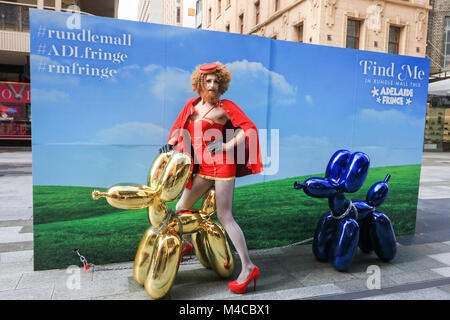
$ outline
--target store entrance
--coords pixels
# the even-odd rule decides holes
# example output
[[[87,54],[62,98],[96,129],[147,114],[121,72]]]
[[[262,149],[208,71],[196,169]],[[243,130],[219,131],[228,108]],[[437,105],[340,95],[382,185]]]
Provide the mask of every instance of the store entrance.
[[[30,84],[28,83],[12,82],[0,82],[0,144],[20,144],[27,145],[31,144],[31,117]]]

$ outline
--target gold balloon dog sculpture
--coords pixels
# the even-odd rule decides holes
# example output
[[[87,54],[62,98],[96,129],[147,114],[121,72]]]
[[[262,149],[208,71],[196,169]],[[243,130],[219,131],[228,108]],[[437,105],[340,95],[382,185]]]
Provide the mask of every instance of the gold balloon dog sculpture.
[[[228,278],[234,271],[234,260],[228,245],[223,229],[209,218],[216,212],[215,195],[214,188],[209,189],[205,194],[201,209],[192,209],[180,211],[178,214],[168,209],[166,202],[174,201],[181,195],[190,176],[191,158],[181,152],[171,151],[159,154],[151,166],[148,177],[148,186],[140,185],[117,185],[112,187],[105,193],[94,190],[92,194],[94,201],[104,196],[110,205],[117,208],[135,210],[147,207],[149,221],[151,225],[144,234],[138,248],[135,258],[133,272],[134,278],[140,285],[144,285],[146,291],[153,299],[159,299],[165,296],[170,290],[174,282],[178,270],[182,249],[182,234],[192,234],[192,240],[197,258],[206,268],[212,268],[221,278]]]

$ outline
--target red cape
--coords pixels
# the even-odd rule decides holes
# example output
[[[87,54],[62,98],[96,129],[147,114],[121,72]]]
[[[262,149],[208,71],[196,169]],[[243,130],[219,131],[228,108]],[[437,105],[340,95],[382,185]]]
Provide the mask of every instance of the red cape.
[[[245,146],[245,160],[244,164],[237,163],[236,177],[241,177],[246,175],[259,173],[263,170],[262,159],[259,144],[259,139],[256,126],[254,124],[236,104],[229,100],[220,100],[222,109],[224,109],[227,113],[229,120],[225,125],[222,133],[225,141],[225,130],[232,128],[241,128],[246,133]],[[167,142],[176,146],[177,151],[188,153],[192,158],[191,146],[188,146],[183,143],[183,135],[181,133],[190,115],[192,115],[195,109],[194,103],[200,99],[199,96],[188,100],[176,120],[170,132]],[[189,189],[191,188],[192,175],[186,187]],[[194,161],[192,161],[191,172],[195,174],[194,165]],[[235,146],[235,155],[237,154]]]

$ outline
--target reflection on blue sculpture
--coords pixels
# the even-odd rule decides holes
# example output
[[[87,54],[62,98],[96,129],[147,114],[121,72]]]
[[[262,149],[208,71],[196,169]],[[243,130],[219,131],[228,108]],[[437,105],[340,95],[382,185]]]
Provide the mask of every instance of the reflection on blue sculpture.
[[[327,166],[324,178],[310,178],[303,182],[294,182],[294,189],[303,189],[307,195],[318,198],[328,198],[329,207],[331,211],[323,215],[319,221],[315,233],[312,247],[315,257],[320,261],[330,261],[335,268],[340,271],[345,271],[349,269],[354,259],[358,246],[364,253],[369,253],[373,250],[381,260],[386,261],[392,260],[395,256],[397,248],[396,237],[389,218],[384,214],[376,211],[376,207],[380,206],[387,198],[389,191],[387,183],[391,177],[389,173],[383,181],[375,183],[369,190],[365,201],[354,202],[345,198],[344,193],[353,193],[359,190],[367,177],[370,161],[367,155],[361,152],[352,153],[346,150],[338,150],[331,158]]]

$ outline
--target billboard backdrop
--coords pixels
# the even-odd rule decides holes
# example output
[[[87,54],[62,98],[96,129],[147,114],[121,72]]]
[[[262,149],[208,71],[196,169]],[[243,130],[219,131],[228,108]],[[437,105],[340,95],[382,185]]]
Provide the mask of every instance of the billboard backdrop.
[[[204,63],[222,61],[233,74],[229,89],[222,97],[236,103],[256,125],[259,131],[264,167],[263,173],[237,179],[233,207],[234,216],[244,231],[249,249],[277,247],[311,238],[320,215],[329,210],[326,199],[314,199],[293,188],[293,182],[313,176],[323,176],[331,154],[340,149],[365,152],[372,159],[367,181],[358,192],[346,197],[362,201],[370,186],[391,173],[389,198],[379,210],[390,217],[397,235],[414,233],[425,119],[429,65],[428,59],[274,40],[266,38],[88,16],[82,16],[31,9],[31,71],[33,177],[34,203],[35,269],[59,268],[79,263],[73,249],[77,248],[94,264],[133,260],[140,238],[149,224],[145,210],[126,211],[110,207],[105,201],[92,201],[91,191],[126,182],[146,184],[148,170],[160,147],[165,144],[171,127],[186,101],[197,94],[192,91],[190,77],[196,66]]]

